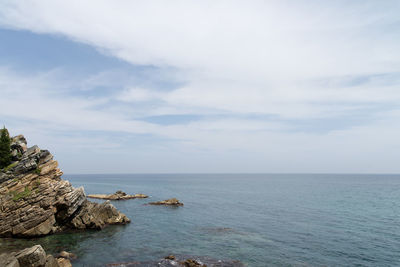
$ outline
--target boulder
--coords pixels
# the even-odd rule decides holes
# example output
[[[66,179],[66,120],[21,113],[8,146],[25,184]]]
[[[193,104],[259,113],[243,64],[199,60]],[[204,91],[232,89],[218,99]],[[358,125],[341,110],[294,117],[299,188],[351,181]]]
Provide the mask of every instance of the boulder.
[[[59,267],[72,267],[72,266],[71,262],[67,259],[63,258],[58,258],[57,261]]]
[[[75,254],[64,251],[62,251],[58,254],[57,258],[63,258],[71,260],[77,259],[77,256]]]
[[[9,267],[52,267],[71,266],[71,263],[66,259],[65,265],[60,265],[56,259],[51,255],[46,255],[44,249],[40,245],[36,245],[30,248],[26,248],[18,252],[4,253],[0,255],[0,266]]]
[[[95,229],[100,229],[104,228],[104,226],[112,224],[125,224],[130,222],[130,219],[123,214],[118,211],[109,201],[104,202],[100,204],[86,201],[80,210],[70,222],[71,227],[77,229],[88,229],[86,228]]]
[[[26,139],[22,135],[12,138],[12,146],[20,155],[17,161],[0,171],[0,237],[33,237],[46,235],[70,229],[83,229],[88,228],[101,229],[108,224],[123,224],[131,222],[124,214],[120,212],[110,203],[99,204],[88,201],[83,188],[75,188],[67,181],[60,178],[64,174],[58,167],[58,163],[53,158],[52,154],[46,150],[41,150],[37,145],[26,149]]]
[[[30,248],[27,248],[19,252],[15,255],[15,257],[18,261],[20,265],[20,266],[24,266],[37,267],[44,266],[46,263],[46,254],[43,248],[39,245],[36,245]]]
[[[162,201],[154,202],[150,202],[149,205],[159,205],[176,206],[183,206],[184,204],[179,201],[179,200],[175,198],[171,198],[171,199],[164,200]]]
[[[59,267],[59,265],[56,259],[51,255],[47,255],[46,260],[45,267]]]
[[[2,253],[4,254],[0,254],[0,262],[2,265],[0,266],[9,267],[20,267],[18,260],[16,259],[14,255],[15,253],[8,254],[6,253]]]

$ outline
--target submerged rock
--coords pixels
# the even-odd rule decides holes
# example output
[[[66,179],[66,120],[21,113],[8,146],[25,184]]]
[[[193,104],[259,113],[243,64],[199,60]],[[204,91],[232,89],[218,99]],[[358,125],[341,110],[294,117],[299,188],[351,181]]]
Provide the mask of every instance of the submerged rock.
[[[199,262],[193,259],[188,259],[182,262],[179,263],[186,267],[207,267],[207,265]]]
[[[179,206],[183,206],[184,204],[179,201],[179,200],[175,198],[170,198],[172,199],[162,200],[164,201],[153,202],[147,203],[150,205],[162,205]]]
[[[61,267],[72,267],[72,266],[71,262],[67,259],[63,258],[58,258],[57,261],[58,266]],[[45,267],[47,267],[46,265]]]
[[[51,255],[47,255],[43,248],[39,245],[35,245],[35,246],[28,248],[22,250],[18,252],[6,253],[0,254],[0,266],[11,267],[68,267],[72,266],[68,259],[62,259],[61,261],[57,260]]]
[[[13,138],[11,146],[13,153],[17,155],[17,161],[0,171],[0,237],[28,237],[41,236],[69,229],[83,229],[87,228],[100,229],[109,224],[125,224],[131,222],[128,218],[109,203],[98,204],[88,201],[83,188],[75,188],[67,181],[61,179],[62,173],[52,155],[48,150],[41,150],[37,145],[27,149],[25,138],[21,135]]]
[[[163,259],[174,260],[177,258],[173,255],[169,255],[167,256]]]
[[[112,267],[157,267],[173,267],[171,266],[178,267],[176,266],[183,267],[244,267],[245,265],[239,261],[233,260],[218,260],[206,257],[186,256],[178,256],[170,255],[162,259],[157,261],[149,262],[136,262],[114,263],[110,263],[105,266]]]
[[[148,196],[144,194],[139,194],[129,195],[119,190],[120,191],[116,191],[116,193],[107,195],[108,194],[91,194],[86,197],[91,198],[102,199],[111,200],[123,200],[139,198],[148,198]]]
[[[66,251],[62,251],[58,254],[57,258],[63,258],[71,260],[77,259],[77,256],[74,254]]]

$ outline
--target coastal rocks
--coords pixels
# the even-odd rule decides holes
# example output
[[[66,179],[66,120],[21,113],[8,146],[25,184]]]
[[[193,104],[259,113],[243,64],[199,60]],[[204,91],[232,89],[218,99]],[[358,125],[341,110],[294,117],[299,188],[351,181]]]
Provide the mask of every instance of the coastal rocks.
[[[34,267],[41,266],[45,265],[46,261],[46,254],[44,250],[40,245],[37,245],[30,248],[27,248],[21,251],[15,255],[16,258],[21,266],[30,266]]]
[[[108,264],[105,266],[112,267],[153,267],[151,266],[158,267],[178,267],[176,266],[183,267],[244,267],[245,265],[239,261],[233,260],[218,260],[206,257],[184,256],[178,256],[170,255],[158,261],[148,262],[136,262],[114,263]]]
[[[203,264],[193,259],[188,259],[182,262],[179,263],[186,267],[207,267],[207,265],[205,264]]]
[[[71,220],[70,224],[72,228],[79,229],[84,229],[88,228],[95,229],[101,229],[105,226],[111,224],[125,224],[131,222],[125,215],[121,213],[108,201],[100,204],[86,201],[82,207],[72,220]]]
[[[64,267],[68,267],[72,266],[68,259],[57,260],[51,255],[47,255],[43,248],[39,245],[35,245],[35,246],[28,248],[22,250],[18,252],[14,252],[6,254],[0,254],[0,260],[1,266],[10,267]]]
[[[83,188],[75,188],[67,181],[61,179],[62,173],[50,152],[46,150],[42,150],[37,146],[27,148],[26,141],[23,135],[13,137],[11,147],[18,160],[0,171],[0,237],[28,237],[41,236],[70,229],[82,229],[89,228],[100,229],[109,224],[123,224],[131,222],[126,216],[118,211],[109,203],[98,204],[88,201]]]
[[[25,153],[27,149],[27,143],[25,137],[22,135],[18,135],[12,139],[11,148],[12,161],[17,161],[20,159],[21,159],[23,153]]]
[[[175,206],[183,206],[184,204],[179,201],[179,200],[175,198],[171,198],[171,199],[164,200],[162,201],[154,202],[150,202],[149,205],[158,205]]]
[[[58,258],[57,261],[58,266],[61,267],[72,267],[72,265],[68,259],[62,258]],[[47,267],[46,265],[45,267]]]
[[[68,251],[61,251],[58,255],[57,257],[59,258],[63,258],[71,260],[77,259],[77,256],[75,254],[67,252]]]
[[[130,195],[126,194],[126,193],[119,190],[120,191],[117,191],[113,194],[108,195],[104,194],[91,194],[86,197],[91,198],[102,199],[111,200],[123,200],[139,198],[148,198],[148,196],[144,194],[140,194]]]
[[[58,260],[57,260],[51,255],[47,255],[46,258],[46,262],[45,267],[61,267],[58,262]],[[72,266],[70,262],[68,263]]]

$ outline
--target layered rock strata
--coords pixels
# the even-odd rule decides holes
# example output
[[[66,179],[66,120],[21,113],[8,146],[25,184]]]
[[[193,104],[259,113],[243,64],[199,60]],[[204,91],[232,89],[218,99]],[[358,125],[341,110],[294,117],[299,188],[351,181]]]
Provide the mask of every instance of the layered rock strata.
[[[104,194],[90,194],[86,197],[91,198],[99,199],[114,200],[123,200],[139,198],[148,198],[148,196],[144,194],[137,194],[131,195],[124,193],[126,192],[118,191],[117,191],[113,194],[108,194],[110,195]]]
[[[88,201],[83,188],[74,188],[68,181],[61,179],[62,173],[52,155],[48,150],[42,150],[37,146],[27,148],[26,139],[22,135],[12,138],[11,146],[14,163],[0,171],[0,237],[29,237],[40,236],[71,229],[100,229],[109,224],[125,224],[131,221],[108,202],[100,204]]]

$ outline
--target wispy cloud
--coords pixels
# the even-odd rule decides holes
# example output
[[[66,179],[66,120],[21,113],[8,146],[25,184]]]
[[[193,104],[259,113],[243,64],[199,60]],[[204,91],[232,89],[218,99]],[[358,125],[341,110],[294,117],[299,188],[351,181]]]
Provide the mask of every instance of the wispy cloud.
[[[221,165],[212,167],[209,171],[226,170],[229,164],[243,166],[243,171],[375,171],[398,171],[397,167],[383,163],[366,167],[362,164],[380,160],[375,154],[393,150],[398,132],[398,104],[400,100],[400,38],[398,34],[400,3],[396,1],[343,1],[325,2],[309,0],[287,1],[128,1],[117,2],[104,0],[90,1],[4,1],[0,5],[0,26],[16,30],[27,30],[39,34],[61,35],[72,41],[87,44],[105,56],[117,58],[131,66],[103,68],[94,72],[68,78],[69,71],[61,68],[51,69],[26,75],[5,65],[0,71],[0,113],[2,117],[20,121],[17,130],[24,120],[38,121],[49,131],[62,131],[101,132],[98,141],[110,140],[110,133],[116,134],[150,136],[160,147],[197,158],[196,153],[210,153],[211,160],[201,159],[202,164],[188,163],[194,171],[201,169],[206,162],[212,163],[214,157],[220,157]],[[147,149],[154,152],[155,158],[165,154],[150,144],[152,139],[146,140]],[[173,163],[166,170],[178,169],[183,156],[177,154]],[[188,118],[169,123],[158,123],[163,117],[171,119],[182,115]],[[121,150],[116,141],[105,150]],[[131,136],[125,136],[120,142],[132,144]],[[82,146],[86,137],[73,135]],[[252,163],[240,162],[247,155]],[[294,163],[286,170],[287,161]],[[267,167],[260,158],[271,163]],[[24,108],[15,109],[21,102]]]

